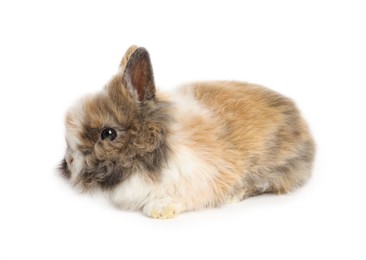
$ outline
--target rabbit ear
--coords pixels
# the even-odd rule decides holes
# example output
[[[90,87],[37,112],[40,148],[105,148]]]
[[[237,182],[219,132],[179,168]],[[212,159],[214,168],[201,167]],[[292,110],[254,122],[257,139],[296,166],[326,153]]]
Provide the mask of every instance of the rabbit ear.
[[[125,53],[120,63],[120,70],[123,71],[125,70],[127,63],[131,56],[138,48],[138,46],[134,45],[130,47],[129,47],[127,51]]]
[[[140,47],[132,46],[127,51],[120,64],[120,68],[123,72],[122,78],[124,83],[128,90],[133,92],[133,96],[137,96],[139,102],[155,99],[155,87],[152,68],[150,59],[149,54],[146,49]]]

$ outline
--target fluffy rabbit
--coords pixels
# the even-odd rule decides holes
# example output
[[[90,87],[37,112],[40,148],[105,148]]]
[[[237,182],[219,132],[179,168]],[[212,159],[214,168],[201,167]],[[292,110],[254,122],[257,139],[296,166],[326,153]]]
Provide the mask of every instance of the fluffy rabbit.
[[[61,174],[78,190],[91,192],[102,191],[114,205],[122,209],[133,210],[142,209],[143,213],[152,218],[170,218],[181,212],[219,206],[223,204],[242,200],[248,197],[264,193],[272,193],[279,194],[291,191],[304,184],[310,176],[314,154],[314,143],[307,127],[298,110],[290,99],[261,86],[246,83],[225,81],[195,83],[186,85],[171,93],[162,93],[156,92],[152,68],[148,52],[143,48],[132,46],[127,51],[121,62],[118,72],[100,93],[83,99],[66,114],[66,133],[67,149],[65,157],[60,166]]]

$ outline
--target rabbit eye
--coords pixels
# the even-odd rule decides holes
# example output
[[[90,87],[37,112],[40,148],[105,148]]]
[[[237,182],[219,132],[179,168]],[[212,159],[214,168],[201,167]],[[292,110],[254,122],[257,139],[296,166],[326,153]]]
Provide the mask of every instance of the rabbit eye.
[[[101,132],[101,136],[100,134],[102,140],[108,139],[112,141],[117,137],[117,131],[112,128],[106,128]]]

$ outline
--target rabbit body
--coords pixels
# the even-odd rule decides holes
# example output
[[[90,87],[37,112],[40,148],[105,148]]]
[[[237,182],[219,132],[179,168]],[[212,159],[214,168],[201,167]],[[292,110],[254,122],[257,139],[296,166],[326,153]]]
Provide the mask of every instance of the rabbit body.
[[[273,91],[258,85],[228,81],[206,82],[185,85],[173,92],[156,93],[149,56],[143,48],[131,47],[122,60],[119,72],[101,93],[85,99],[69,111],[66,117],[66,136],[68,147],[61,169],[63,174],[73,185],[81,190],[90,191],[103,190],[112,203],[121,208],[131,210],[141,209],[147,215],[154,218],[171,218],[180,212],[218,206],[263,193],[272,193],[279,194],[289,192],[305,183],[310,178],[314,154],[314,142],[305,123],[294,104],[291,100]]]

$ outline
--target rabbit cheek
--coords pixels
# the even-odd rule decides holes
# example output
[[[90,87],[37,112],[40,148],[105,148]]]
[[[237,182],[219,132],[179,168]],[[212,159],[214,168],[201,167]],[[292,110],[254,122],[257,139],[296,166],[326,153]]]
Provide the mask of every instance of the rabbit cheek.
[[[107,190],[119,184],[126,175],[122,168],[112,162],[99,162],[101,163],[95,164],[93,168],[85,168],[80,177],[81,181],[85,187],[90,188],[94,187],[99,188],[103,190]]]

